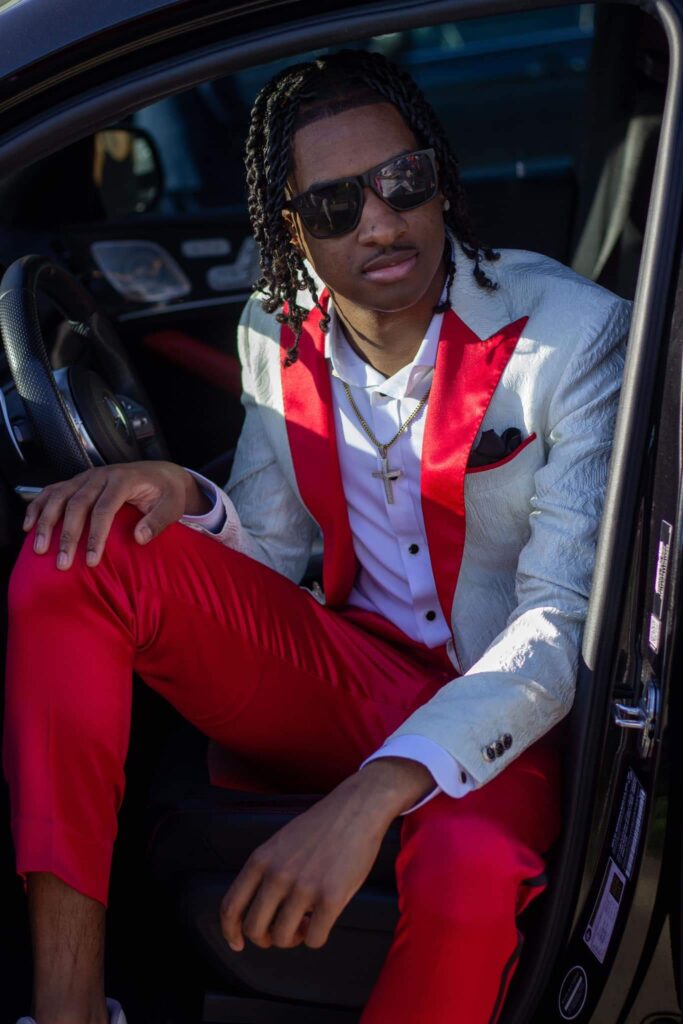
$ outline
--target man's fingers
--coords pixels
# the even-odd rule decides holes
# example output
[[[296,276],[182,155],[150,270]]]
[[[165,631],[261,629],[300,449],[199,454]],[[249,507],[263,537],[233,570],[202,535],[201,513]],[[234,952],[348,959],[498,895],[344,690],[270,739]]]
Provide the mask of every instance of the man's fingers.
[[[92,567],[99,564],[115,517],[125,502],[124,491],[108,482],[102,489],[98,499],[94,505],[90,517],[90,526],[86,546],[86,564]]]
[[[25,510],[25,516],[22,525],[23,530],[27,532],[31,529],[39,514],[46,499],[44,491],[34,497]]]
[[[278,875],[264,877],[247,911],[242,928],[243,933],[251,942],[264,949],[272,946],[271,926],[282,902],[286,897],[292,885],[292,880]]]
[[[143,512],[145,516],[136,524],[135,539],[140,543],[145,543],[181,517],[186,501],[185,470],[170,463],[152,461],[91,468],[69,480],[47,486],[34,499],[26,510],[23,525],[24,531],[35,529],[34,548],[39,554],[48,551],[57,522],[64,517],[60,535],[59,568],[70,568],[87,521],[90,517],[86,558],[87,565],[96,565],[101,559],[114,518],[122,505],[128,502]]]
[[[271,926],[270,933],[273,944],[279,948],[292,948],[301,944],[304,940],[308,926],[310,913],[313,909],[315,900],[313,893],[298,885],[281,905]]]
[[[263,876],[263,872],[256,862],[248,861],[223,898],[220,910],[222,934],[233,950],[240,951],[244,948],[244,938],[242,928],[242,920],[245,912],[256,892]]]
[[[63,520],[60,536],[57,563],[59,569],[68,569],[72,565],[76,550],[87,520],[104,489],[106,485],[103,479],[97,478],[89,481],[71,496],[64,507]]]
[[[327,941],[331,929],[344,906],[343,902],[322,895],[317,901],[307,927],[304,941],[306,946],[317,949],[322,947]]]
[[[35,525],[34,549],[37,553],[42,554],[48,550],[55,524],[60,520],[66,503],[69,499],[81,486],[81,482],[78,478],[54,486],[46,488],[35,500],[36,509],[32,510],[32,519],[29,527]]]
[[[25,513],[25,517],[22,526],[23,530],[28,532],[32,529],[40,515],[48,497],[44,491],[34,499],[28,506]]]
[[[177,505],[174,501],[174,496],[169,493],[164,493],[153,507],[137,524],[135,530],[135,538],[138,543],[144,544],[157,536],[172,523],[178,521],[179,515]]]

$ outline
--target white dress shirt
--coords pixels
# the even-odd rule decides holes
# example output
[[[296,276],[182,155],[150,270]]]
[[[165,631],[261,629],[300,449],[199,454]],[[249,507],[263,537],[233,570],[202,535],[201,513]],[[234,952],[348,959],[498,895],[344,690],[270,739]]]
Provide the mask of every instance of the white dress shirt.
[[[414,360],[387,378],[363,360],[348,344],[331,303],[330,327],[324,344],[331,375],[338,453],[352,536],[359,569],[348,604],[375,612],[400,628],[406,635],[428,647],[446,646],[454,666],[458,668],[450,628],[439,603],[428,547],[421,503],[420,479],[421,451],[428,401],[388,451],[389,468],[400,470],[401,476],[391,484],[393,502],[389,503],[383,480],[372,475],[381,468],[378,450],[364,431],[346,396],[343,381],[349,386],[356,405],[378,440],[384,443],[393,437],[431,387],[443,315],[434,315]],[[433,740],[415,734],[392,738],[362,764],[386,756],[401,757],[421,762],[438,784],[415,809],[441,791],[458,798],[473,789],[472,779],[452,755]],[[193,473],[208,498],[214,498],[213,508],[203,516],[184,516],[182,521],[219,533],[226,515],[215,484]]]

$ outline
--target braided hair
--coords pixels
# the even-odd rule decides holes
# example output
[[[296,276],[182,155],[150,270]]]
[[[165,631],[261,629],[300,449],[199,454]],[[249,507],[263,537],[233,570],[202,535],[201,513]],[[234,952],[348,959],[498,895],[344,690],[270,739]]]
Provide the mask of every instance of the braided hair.
[[[287,366],[296,360],[300,334],[309,310],[297,302],[297,293],[307,290],[322,315],[321,326],[324,332],[329,327],[329,317],[321,305],[315,281],[309,271],[302,255],[293,243],[287,223],[282,213],[291,166],[293,137],[297,129],[314,120],[368,104],[388,102],[396,107],[423,148],[434,148],[440,172],[440,188],[445,201],[443,220],[473,263],[473,275],[480,286],[489,290],[497,287],[481,266],[481,260],[497,260],[498,254],[480,244],[473,231],[459,175],[458,164],[435,113],[412,78],[378,52],[344,50],[284,69],[261,89],[252,109],[246,148],[246,160],[249,215],[258,247],[261,275],[255,286],[263,295],[262,304],[265,312],[278,312],[277,321],[290,327],[296,339],[285,360]],[[449,296],[456,269],[450,240],[447,235],[444,255],[447,272],[446,299],[434,310],[441,313],[450,307]]]

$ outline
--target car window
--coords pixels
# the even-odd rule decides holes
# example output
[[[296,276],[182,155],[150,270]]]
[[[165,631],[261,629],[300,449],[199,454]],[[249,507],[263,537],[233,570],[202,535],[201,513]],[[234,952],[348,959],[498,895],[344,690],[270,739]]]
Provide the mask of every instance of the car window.
[[[593,35],[593,5],[578,5],[453,22],[359,40],[355,45],[382,52],[408,70],[426,94],[446,128],[460,160],[465,180],[555,175],[573,167],[580,122],[579,111]],[[156,144],[164,172],[164,187],[159,206],[163,213],[197,213],[244,205],[243,148],[251,105],[259,89],[278,69],[315,55],[311,53],[251,68],[149,106],[134,116],[134,123],[147,130]]]

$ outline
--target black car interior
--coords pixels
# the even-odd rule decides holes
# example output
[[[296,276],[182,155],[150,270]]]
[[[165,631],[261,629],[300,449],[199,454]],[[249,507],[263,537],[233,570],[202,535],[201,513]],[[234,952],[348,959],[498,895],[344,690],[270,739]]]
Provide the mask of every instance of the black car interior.
[[[98,309],[112,321],[126,365],[134,368],[136,386],[130,389],[105,360],[103,375],[112,391],[128,395],[160,424],[156,447],[141,437],[148,458],[161,453],[224,484],[242,420],[234,328],[257,271],[244,200],[240,155],[251,97],[270,69],[260,68],[196,87],[128,117],[113,128],[127,131],[144,156],[139,189],[121,201],[118,178],[92,175],[99,142],[90,136],[0,181],[0,266],[10,267],[17,289],[36,289],[32,315],[47,350],[44,381],[68,367],[83,378],[101,368],[104,345],[90,346],[79,327]],[[557,9],[572,16],[545,24],[540,10],[517,31],[514,14],[486,29],[486,18],[359,42],[382,47],[413,72],[452,133],[479,236],[494,245],[544,251],[628,299],[634,296],[665,98],[668,64],[666,43],[656,21],[635,7],[612,5]],[[357,1021],[387,949],[398,915],[393,875],[400,825],[391,828],[370,878],[342,915],[324,950],[231,952],[220,935],[219,901],[253,847],[316,799],[316,794],[290,794],[256,780],[248,791],[208,785],[207,757],[226,775],[248,775],[139,683],[135,693],[127,791],[113,873],[109,926],[108,987],[135,1021],[350,1022]],[[32,438],[16,396],[31,353],[17,366],[16,325],[0,317],[5,352],[0,355],[4,432],[27,435],[18,443],[0,442],[0,567],[6,580],[21,540],[21,502],[15,486],[39,486],[79,466],[45,458],[45,439]],[[9,1006],[16,1016],[26,1011],[30,983],[27,927],[21,887],[13,875],[6,795],[3,789],[0,900],[7,911],[1,946],[13,973]],[[525,950],[502,1021],[513,1022],[552,908],[547,894],[521,919]],[[89,377],[72,396],[82,415],[93,383]],[[488,41],[507,32],[514,41],[504,58]],[[551,860],[551,888],[554,867],[569,840],[566,835]],[[32,252],[43,259],[17,267],[14,262]],[[65,271],[79,283],[70,294]]]

